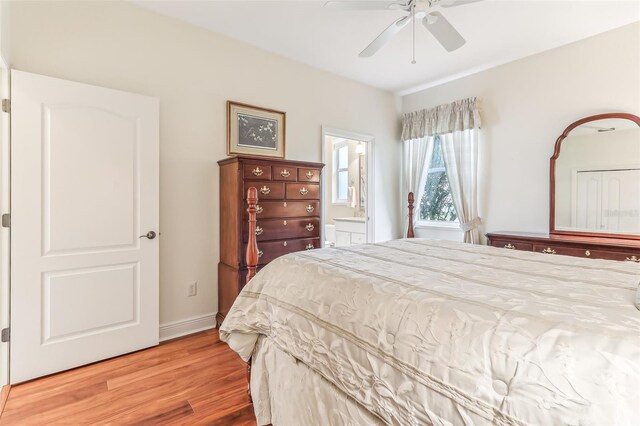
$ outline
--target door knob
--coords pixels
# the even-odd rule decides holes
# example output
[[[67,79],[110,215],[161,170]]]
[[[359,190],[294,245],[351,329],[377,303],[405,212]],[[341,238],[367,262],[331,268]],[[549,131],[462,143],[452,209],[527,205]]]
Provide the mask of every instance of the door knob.
[[[139,238],[147,238],[151,240],[153,239],[157,236],[156,232],[152,231],[150,231],[145,234],[140,236]]]

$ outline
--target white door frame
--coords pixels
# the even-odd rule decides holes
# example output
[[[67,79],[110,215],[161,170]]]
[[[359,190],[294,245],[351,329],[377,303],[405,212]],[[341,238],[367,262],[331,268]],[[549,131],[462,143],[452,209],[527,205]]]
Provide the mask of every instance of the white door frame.
[[[329,136],[364,142],[366,147],[367,167],[367,198],[365,202],[365,211],[367,218],[367,243],[375,242],[375,213],[374,208],[375,204],[374,199],[375,190],[374,173],[374,154],[375,140],[374,136],[366,134],[343,130],[322,125],[321,132],[322,162],[326,164],[326,136]],[[325,241],[325,215],[326,203],[332,200],[325,200],[325,193],[328,180],[326,177],[331,171],[325,169],[322,175],[322,181],[321,202],[322,206],[321,219],[321,246],[324,247]]]
[[[0,214],[10,213],[10,117],[8,113],[0,112]],[[10,229],[0,227],[0,329],[9,328],[10,324]],[[0,387],[8,384],[10,380],[9,373],[9,342],[0,344]],[[10,71],[4,60],[0,55],[0,99],[10,99]]]

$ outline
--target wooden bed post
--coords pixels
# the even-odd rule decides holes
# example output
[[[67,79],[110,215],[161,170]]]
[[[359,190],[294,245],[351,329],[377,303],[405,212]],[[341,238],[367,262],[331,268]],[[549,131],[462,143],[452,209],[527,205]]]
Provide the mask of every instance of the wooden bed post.
[[[245,285],[255,276],[258,262],[258,251],[256,233],[256,215],[258,198],[257,194],[257,190],[254,186],[247,189],[247,210],[249,218],[248,241],[246,255],[247,273]],[[247,363],[247,391],[249,402],[252,402],[251,389],[250,390],[251,368],[251,357]]]
[[[414,196],[413,192],[409,192],[408,197],[408,202],[409,216],[408,223],[407,238],[414,238],[413,216],[414,204]]]
[[[254,187],[250,187],[247,192],[247,202],[248,206],[247,210],[249,218],[248,242],[246,254],[247,273],[246,282],[247,283],[255,276],[258,262],[258,251],[256,235],[256,215],[258,198],[257,193],[257,189]]]

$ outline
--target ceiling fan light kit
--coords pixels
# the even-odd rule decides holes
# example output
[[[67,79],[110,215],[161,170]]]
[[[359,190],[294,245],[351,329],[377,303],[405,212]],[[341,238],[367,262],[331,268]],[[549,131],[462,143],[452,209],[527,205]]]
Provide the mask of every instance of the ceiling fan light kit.
[[[390,2],[386,1],[374,1],[348,0],[346,1],[330,1],[325,4],[326,7],[342,10],[400,10],[409,14],[396,20],[368,45],[358,56],[365,58],[373,56],[411,21],[413,25],[413,57],[412,64],[416,63],[415,56],[416,46],[415,29],[417,20],[420,20],[423,25],[448,52],[456,51],[467,42],[455,28],[439,11],[433,10],[436,6],[445,8],[463,5],[482,0],[415,0]]]

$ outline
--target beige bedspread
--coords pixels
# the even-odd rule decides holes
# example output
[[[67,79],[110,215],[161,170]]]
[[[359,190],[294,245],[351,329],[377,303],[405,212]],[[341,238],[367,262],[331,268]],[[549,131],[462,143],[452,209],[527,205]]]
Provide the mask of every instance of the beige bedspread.
[[[288,255],[271,262],[245,287],[221,327],[221,337],[246,360],[250,357],[259,335],[265,335],[284,352],[290,354],[387,424],[557,424],[610,425],[640,424],[640,312],[632,305],[640,276],[639,264],[564,257],[447,242],[415,239],[337,249],[322,249]]]

